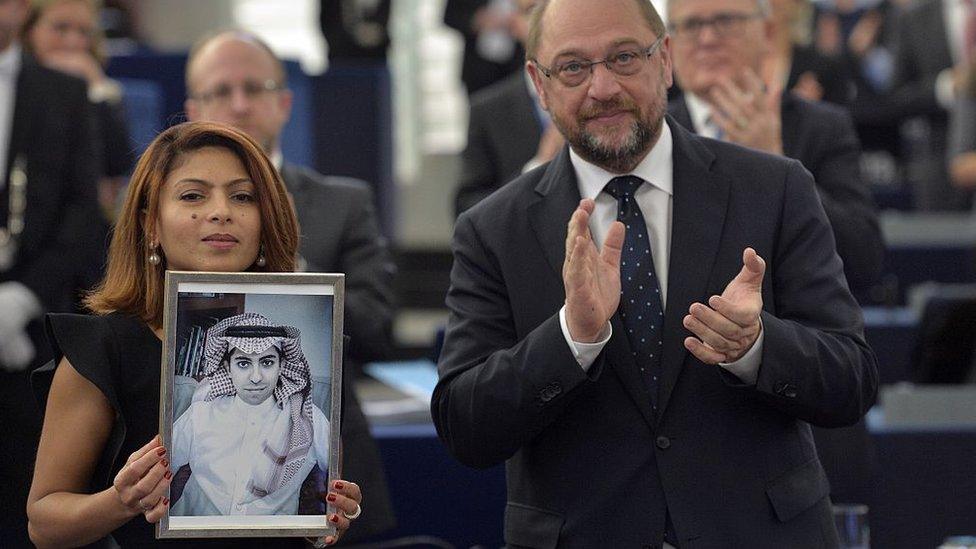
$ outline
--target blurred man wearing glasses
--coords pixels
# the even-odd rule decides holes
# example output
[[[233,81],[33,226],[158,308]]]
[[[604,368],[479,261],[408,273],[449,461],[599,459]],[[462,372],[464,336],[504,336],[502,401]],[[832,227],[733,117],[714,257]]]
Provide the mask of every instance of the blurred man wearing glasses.
[[[569,144],[549,163],[517,178],[460,216],[453,237],[454,263],[447,303],[451,313],[431,407],[438,434],[454,456],[470,466],[487,467],[506,461],[508,495],[504,541],[512,547],[836,547],[827,482],[811,437],[810,424],[833,426],[855,423],[874,402],[877,386],[876,359],[864,341],[860,312],[847,287],[831,230],[810,176],[797,161],[695,136],[666,115],[673,46],[656,11],[647,0],[543,0],[532,14],[526,64],[542,104]]]
[[[813,175],[825,210],[831,223],[848,282],[855,293],[863,293],[875,282],[881,270],[884,248],[871,195],[859,172],[860,145],[850,115],[842,109],[826,103],[807,101],[790,92],[783,93],[784,82],[775,82],[762,73],[764,58],[769,53],[772,24],[767,0],[671,0],[667,3],[669,28],[672,39],[675,77],[684,94],[671,100],[668,111],[683,126],[699,134],[799,160]]]
[[[345,272],[345,307],[344,330],[350,337],[346,347],[347,356],[355,363],[389,358],[393,309],[391,284],[395,269],[384,238],[380,235],[371,193],[365,183],[344,177],[324,176],[308,168],[290,164],[283,159],[280,148],[280,134],[291,113],[292,95],[287,86],[285,68],[267,44],[249,32],[237,30],[207,36],[191,49],[186,71],[187,100],[185,106],[189,120],[206,120],[228,124],[246,132],[260,144],[279,170],[293,201],[301,227],[300,264],[309,272]],[[394,521],[388,498],[382,465],[351,385],[354,376],[348,375],[343,394],[344,404],[342,429],[344,477],[357,482],[369,496],[368,512],[365,504],[362,522],[342,540],[348,542],[390,528]]]

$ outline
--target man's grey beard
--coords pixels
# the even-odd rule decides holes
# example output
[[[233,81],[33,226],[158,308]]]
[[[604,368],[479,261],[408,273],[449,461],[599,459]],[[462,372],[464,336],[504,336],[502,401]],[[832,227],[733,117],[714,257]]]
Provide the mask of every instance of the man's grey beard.
[[[656,131],[640,119],[635,119],[632,125],[632,129],[625,143],[619,147],[611,147],[601,144],[598,138],[587,131],[580,125],[577,132],[570,136],[570,144],[580,157],[613,173],[625,173],[633,170],[647,152],[660,130],[660,124]]]

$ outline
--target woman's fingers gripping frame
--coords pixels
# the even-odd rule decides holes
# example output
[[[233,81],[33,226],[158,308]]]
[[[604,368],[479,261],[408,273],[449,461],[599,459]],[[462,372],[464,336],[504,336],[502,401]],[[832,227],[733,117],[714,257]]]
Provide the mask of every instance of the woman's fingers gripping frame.
[[[158,440],[154,438],[154,441],[132,454],[125,465],[115,477],[113,484],[123,505],[134,514],[148,512],[144,503],[155,507],[162,495],[158,494],[154,500],[145,499],[156,492],[159,485],[163,480],[168,487],[168,481],[171,476],[168,467],[169,463],[166,457],[167,453],[165,448],[158,445]]]
[[[327,503],[335,511],[327,516],[327,520],[337,527],[337,536],[327,536],[326,544],[335,543],[350,526],[354,520],[358,513],[361,513],[362,494],[359,486],[354,483],[342,480],[335,480],[330,485],[330,490],[325,496]]]

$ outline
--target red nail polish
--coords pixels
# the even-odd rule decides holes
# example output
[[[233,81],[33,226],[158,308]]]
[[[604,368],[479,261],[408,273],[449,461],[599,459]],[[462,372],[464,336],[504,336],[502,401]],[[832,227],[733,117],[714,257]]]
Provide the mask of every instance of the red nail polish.
[[[161,447],[156,450],[157,455],[161,456],[165,455],[166,451],[165,447]]]
[[[162,500],[163,505],[165,506],[169,504],[169,498],[165,497]]]
[[[328,502],[335,502],[336,500],[337,499],[335,494],[329,493],[326,498]]]
[[[334,484],[334,487],[338,490],[344,489],[343,488],[344,484],[340,481],[336,481]]]
[[[338,515],[333,514],[330,520],[334,523],[338,523],[339,521]]]
[[[166,471],[164,474],[164,478],[168,480],[172,478],[172,472],[170,471]]]
[[[163,459],[161,462],[161,463],[164,468],[167,467],[168,467],[169,463],[167,459]]]

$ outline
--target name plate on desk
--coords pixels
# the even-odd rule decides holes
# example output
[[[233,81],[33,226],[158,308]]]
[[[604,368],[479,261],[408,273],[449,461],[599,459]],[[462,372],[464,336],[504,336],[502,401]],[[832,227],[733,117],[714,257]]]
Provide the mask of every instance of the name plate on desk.
[[[951,427],[976,427],[976,385],[923,385],[899,384],[882,388],[880,396],[884,424],[889,427],[942,426]]]

